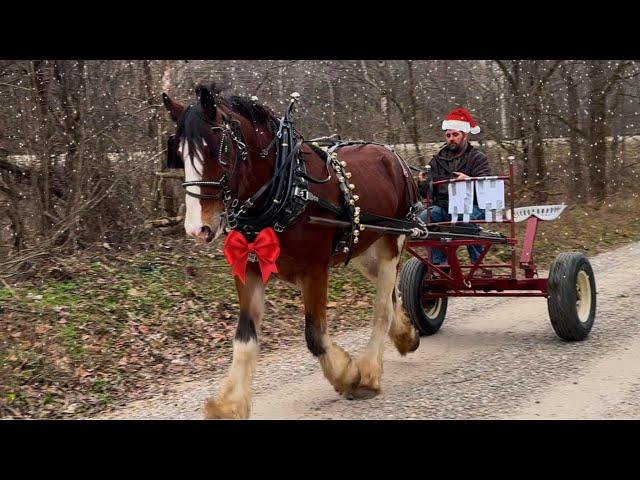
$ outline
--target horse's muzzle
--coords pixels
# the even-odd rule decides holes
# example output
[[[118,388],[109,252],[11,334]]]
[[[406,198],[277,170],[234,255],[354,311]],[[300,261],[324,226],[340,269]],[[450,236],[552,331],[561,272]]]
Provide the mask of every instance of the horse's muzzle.
[[[205,225],[201,227],[199,232],[195,235],[195,237],[198,241],[203,243],[207,243],[211,242],[214,238],[214,233],[209,226]]]
[[[208,225],[206,225],[201,228],[200,229],[200,235],[198,236],[204,237],[204,241],[208,243],[212,240],[214,236],[213,231]]]

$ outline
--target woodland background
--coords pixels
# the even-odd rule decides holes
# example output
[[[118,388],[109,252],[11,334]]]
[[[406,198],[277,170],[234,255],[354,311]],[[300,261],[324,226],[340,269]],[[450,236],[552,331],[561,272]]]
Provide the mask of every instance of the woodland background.
[[[474,138],[488,154],[494,169],[505,173],[509,155],[515,158],[521,197],[539,203],[603,203],[606,198],[628,190],[637,192],[638,168],[636,135],[640,134],[638,63],[633,61],[510,60],[470,61],[373,61],[286,61],[46,60],[0,61],[0,90],[3,100],[0,110],[0,259],[0,268],[29,267],[21,259],[54,251],[72,252],[98,241],[119,245],[160,226],[164,233],[177,233],[184,200],[175,172],[161,172],[166,140],[173,128],[160,99],[163,91],[186,103],[192,102],[195,84],[216,82],[226,94],[254,95],[280,116],[291,92],[298,91],[302,98],[295,117],[297,129],[307,138],[337,133],[344,139],[370,140],[392,144],[413,164],[426,163],[442,141],[441,120],[456,105],[468,108],[483,130]]]
[[[472,139],[487,153],[494,172],[506,174],[509,156],[514,158],[517,178],[516,205],[569,204],[559,220],[540,224],[534,260],[544,270],[560,251],[580,251],[590,256],[640,238],[639,158],[640,65],[635,61],[571,60],[406,61],[396,60],[316,61],[0,60],[0,375],[0,418],[74,418],[91,416],[118,405],[171,390],[183,381],[209,377],[228,368],[238,311],[234,285],[218,241],[201,248],[185,238],[183,227],[184,197],[179,172],[163,170],[166,141],[175,128],[161,102],[162,91],[185,103],[193,103],[195,84],[216,82],[225,94],[253,95],[281,116],[293,91],[302,94],[295,115],[296,127],[307,139],[337,133],[344,139],[358,139],[389,143],[411,163],[424,165],[443,143],[442,118],[457,105],[467,107],[483,130]],[[304,319],[299,290],[274,278],[269,285],[260,337],[261,352],[304,343]],[[349,267],[330,277],[328,309],[330,333],[368,325],[374,286]],[[509,250],[494,255],[508,261]]]

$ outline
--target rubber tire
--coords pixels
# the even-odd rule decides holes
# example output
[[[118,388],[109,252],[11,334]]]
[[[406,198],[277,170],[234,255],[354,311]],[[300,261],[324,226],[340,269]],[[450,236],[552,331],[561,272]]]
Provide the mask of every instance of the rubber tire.
[[[421,261],[414,257],[408,260],[402,268],[400,275],[399,285],[399,289],[405,311],[421,336],[425,336],[435,334],[441,327],[445,319],[448,301],[447,297],[439,299],[441,304],[436,316],[429,316],[423,307],[421,296],[423,283],[428,269]]]
[[[552,327],[560,338],[569,341],[580,341],[586,339],[594,324],[596,307],[596,288],[594,275],[590,262],[581,252],[560,253],[551,266],[548,281],[548,309]],[[576,305],[577,295],[576,283],[580,271],[584,271],[589,280],[591,305],[587,319],[583,323],[579,318]]]

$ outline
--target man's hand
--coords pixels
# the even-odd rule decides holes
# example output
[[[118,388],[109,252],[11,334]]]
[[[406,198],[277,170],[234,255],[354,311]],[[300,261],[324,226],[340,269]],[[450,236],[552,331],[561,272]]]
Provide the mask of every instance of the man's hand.
[[[461,172],[453,172],[454,175],[456,175],[456,180],[460,180],[472,178],[467,175]]]

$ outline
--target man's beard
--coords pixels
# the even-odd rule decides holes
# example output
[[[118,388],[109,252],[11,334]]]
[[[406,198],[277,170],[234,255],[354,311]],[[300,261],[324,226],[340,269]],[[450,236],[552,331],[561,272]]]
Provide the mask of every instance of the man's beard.
[[[464,150],[467,146],[467,142],[463,140],[463,142],[459,144],[453,143],[447,145],[448,150],[452,153],[455,154],[459,153]]]

